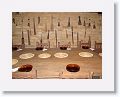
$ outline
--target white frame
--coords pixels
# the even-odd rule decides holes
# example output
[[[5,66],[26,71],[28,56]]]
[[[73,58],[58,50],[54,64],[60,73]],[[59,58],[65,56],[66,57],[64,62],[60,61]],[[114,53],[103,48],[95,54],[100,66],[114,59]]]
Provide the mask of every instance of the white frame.
[[[19,0],[20,1],[13,0],[12,2],[8,0],[7,1],[6,3],[6,0],[0,4],[1,13],[0,24],[1,25],[0,32],[1,32],[0,37],[0,41],[5,43],[1,46],[0,58],[1,58],[0,64],[2,64],[0,70],[2,75],[0,79],[1,84],[0,87],[2,91],[114,91],[114,4],[112,0],[92,0],[94,1],[88,0],[52,0],[50,3],[50,0],[29,0],[29,2],[26,0],[23,1]],[[102,72],[103,74],[102,79],[58,79],[60,80],[54,79],[12,79],[11,69],[12,67],[12,52],[11,48],[12,40],[12,12],[102,12],[102,39],[103,47],[102,68]]]

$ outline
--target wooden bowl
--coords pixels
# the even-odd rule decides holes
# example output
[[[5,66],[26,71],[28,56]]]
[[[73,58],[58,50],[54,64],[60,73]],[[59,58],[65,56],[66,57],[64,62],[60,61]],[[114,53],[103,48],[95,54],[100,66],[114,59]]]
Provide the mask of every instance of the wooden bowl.
[[[67,50],[67,47],[60,47],[61,50]]]
[[[32,70],[33,66],[29,64],[25,64],[27,65],[23,65],[17,70],[20,72],[30,72]]]
[[[43,47],[36,47],[36,50],[43,50]]]
[[[91,47],[87,46],[82,46],[83,49],[89,49]]]
[[[12,49],[13,51],[18,49],[18,47],[12,47]]]
[[[78,72],[80,70],[80,66],[76,64],[69,64],[66,66],[66,70],[70,72]]]

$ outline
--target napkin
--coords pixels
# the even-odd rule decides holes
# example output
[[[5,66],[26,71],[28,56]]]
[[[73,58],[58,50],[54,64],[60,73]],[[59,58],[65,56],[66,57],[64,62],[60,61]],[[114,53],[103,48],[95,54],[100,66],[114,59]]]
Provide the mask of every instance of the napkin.
[[[46,51],[48,49],[43,49],[43,51]]]
[[[19,49],[16,51],[20,51],[24,49]]]
[[[71,50],[71,48],[67,48],[67,50]]]
[[[15,68],[14,69],[13,67],[12,72],[14,72],[18,71],[19,67]]]
[[[95,49],[94,48],[90,48],[90,50],[94,51]]]

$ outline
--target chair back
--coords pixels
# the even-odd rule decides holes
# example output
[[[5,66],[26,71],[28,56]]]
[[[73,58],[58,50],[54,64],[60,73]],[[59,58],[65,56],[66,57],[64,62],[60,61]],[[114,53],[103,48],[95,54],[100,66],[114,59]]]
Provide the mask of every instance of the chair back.
[[[69,42],[66,44],[58,42],[58,48],[63,47],[71,48],[71,43]]]
[[[47,43],[42,43],[36,42],[36,47],[39,47],[50,48],[50,43],[49,42]]]
[[[102,49],[102,43],[97,43],[95,40],[95,49]]]
[[[79,43],[79,47],[84,49],[88,49],[91,48],[91,41],[85,42],[83,42],[82,39]]]

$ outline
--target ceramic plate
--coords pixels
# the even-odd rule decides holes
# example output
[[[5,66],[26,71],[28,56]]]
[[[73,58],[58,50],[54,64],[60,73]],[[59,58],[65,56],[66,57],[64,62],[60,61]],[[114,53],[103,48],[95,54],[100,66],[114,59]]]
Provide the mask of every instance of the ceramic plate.
[[[93,54],[88,52],[81,52],[80,51],[79,56],[84,57],[93,57]]]

